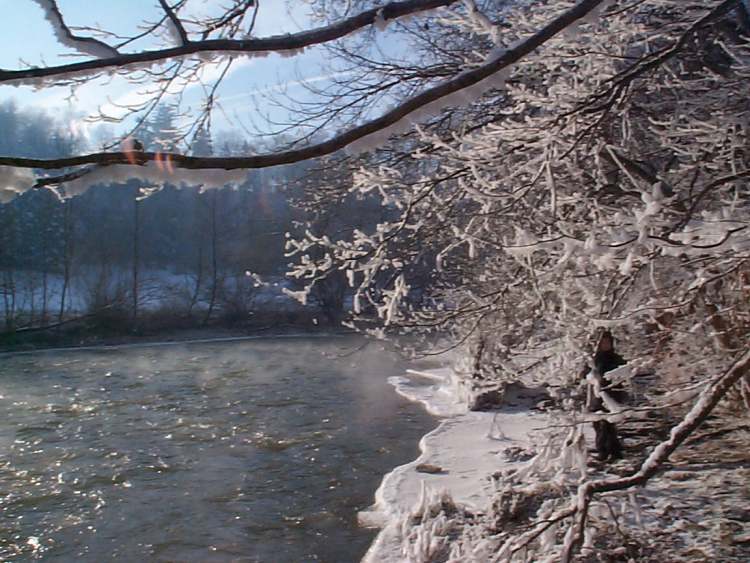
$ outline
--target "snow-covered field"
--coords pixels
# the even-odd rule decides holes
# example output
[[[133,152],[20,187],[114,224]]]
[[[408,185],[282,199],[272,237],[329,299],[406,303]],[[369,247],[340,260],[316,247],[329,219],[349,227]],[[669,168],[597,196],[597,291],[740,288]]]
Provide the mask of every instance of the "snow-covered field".
[[[375,496],[375,505],[359,514],[360,523],[365,526],[380,527],[381,531],[363,559],[363,563],[390,563],[419,560],[420,538],[415,538],[410,525],[411,516],[423,506],[443,496],[471,512],[484,512],[495,488],[491,475],[519,465],[515,453],[529,450],[534,442],[534,433],[548,424],[547,414],[529,409],[534,405],[534,397],[509,398],[507,407],[495,412],[472,412],[468,410],[461,383],[449,368],[410,372],[405,376],[393,377],[389,380],[399,394],[411,400],[422,403],[429,412],[444,419],[437,428],[423,437],[420,443],[421,454],[418,459],[397,468],[385,476]]]
[[[91,310],[99,302],[103,305],[117,303],[131,304],[132,271],[125,269],[113,269],[105,274],[94,269],[83,269],[73,278],[66,290],[65,308],[68,315],[79,315]],[[142,310],[153,311],[167,307],[179,312],[186,308],[196,290],[194,276],[163,270],[152,269],[142,271],[139,276],[139,305]],[[268,283],[257,287],[243,274],[222,276],[220,280],[222,290],[234,298],[244,298],[248,307],[260,311],[297,311],[305,308],[283,291],[291,285],[289,281],[279,276],[269,278]],[[62,275],[49,273],[44,280],[42,273],[31,271],[17,271],[13,273],[14,289],[14,310],[18,313],[40,313],[43,306],[52,314],[56,314],[60,309],[64,283]],[[207,306],[209,281],[203,280],[196,304],[199,308]],[[5,311],[0,310],[1,318]]]

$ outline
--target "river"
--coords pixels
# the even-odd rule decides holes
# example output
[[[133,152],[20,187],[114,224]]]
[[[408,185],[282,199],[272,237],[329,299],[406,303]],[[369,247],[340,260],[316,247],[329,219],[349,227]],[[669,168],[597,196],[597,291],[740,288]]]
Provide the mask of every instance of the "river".
[[[46,561],[233,561],[275,563],[317,561],[351,563],[360,560],[376,532],[356,527],[356,511],[368,506],[384,473],[418,455],[418,441],[436,422],[414,404],[401,399],[386,382],[388,376],[402,373],[405,366],[392,352],[356,337],[302,337],[164,346],[0,355],[0,560],[9,561],[42,559]]]

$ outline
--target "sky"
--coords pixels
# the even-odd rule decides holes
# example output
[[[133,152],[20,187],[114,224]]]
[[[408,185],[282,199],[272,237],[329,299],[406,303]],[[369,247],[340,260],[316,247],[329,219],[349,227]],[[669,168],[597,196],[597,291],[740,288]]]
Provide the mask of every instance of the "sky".
[[[327,79],[323,56],[319,50],[309,50],[298,57],[287,59],[272,55],[266,58],[240,58],[236,60],[223,84],[219,98],[221,110],[214,113],[214,131],[225,129],[245,131],[261,121],[260,114],[269,112],[274,119],[283,120],[286,115],[268,103],[272,94],[285,90],[294,95],[304,95],[303,82],[319,84]],[[35,92],[28,88],[0,87],[0,101],[14,99],[20,107],[40,109],[69,122],[71,128],[90,136],[94,128],[87,118],[96,115],[100,109],[109,114],[121,114],[114,104],[132,103],[144,100],[143,87],[129,83],[121,77],[79,87],[73,92],[67,87],[50,88]],[[44,19],[43,11],[34,0],[0,0],[0,11],[5,19],[0,60],[0,69],[21,69],[27,64],[59,64],[86,59],[57,42],[51,24]],[[132,35],[144,20],[156,20],[161,14],[157,0],[57,0],[68,26],[96,26],[124,35]],[[293,8],[288,10],[285,0],[265,0],[261,5],[254,35],[259,37],[294,32],[311,26],[303,2],[292,2]],[[225,3],[221,0],[189,0],[188,7],[195,12],[209,13]],[[186,89],[183,107],[198,107],[201,100],[201,86],[196,84]],[[209,83],[218,75],[219,65],[208,65],[202,78]],[[137,45],[145,49],[159,46],[152,41]],[[162,46],[170,40],[165,35]]]

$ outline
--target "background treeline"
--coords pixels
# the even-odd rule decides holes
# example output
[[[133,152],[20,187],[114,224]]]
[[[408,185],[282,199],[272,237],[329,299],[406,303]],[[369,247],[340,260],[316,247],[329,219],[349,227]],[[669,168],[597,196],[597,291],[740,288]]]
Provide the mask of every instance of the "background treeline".
[[[96,329],[134,330],[214,324],[338,323],[346,308],[346,284],[343,278],[319,282],[306,307],[284,294],[283,288],[295,290],[295,282],[283,279],[288,260],[284,255],[286,235],[304,227],[332,237],[351,230],[358,221],[378,220],[380,207],[361,198],[342,206],[340,214],[316,220],[311,210],[304,210],[305,186],[326,172],[315,170],[315,162],[248,172],[246,183],[237,187],[205,190],[167,185],[145,197],[153,187],[135,179],[123,184],[100,185],[76,197],[66,199],[47,189],[32,190],[0,205],[0,322],[3,331],[12,333],[54,325],[85,316]],[[91,142],[44,113],[23,111],[8,101],[0,106],[0,152],[33,157],[68,156]],[[162,105],[137,135],[147,150],[168,150],[176,141],[176,110]],[[203,130],[195,136],[192,152],[199,155],[247,153],[252,148],[239,136],[220,135],[216,142]],[[247,271],[260,275],[267,284],[262,286]]]

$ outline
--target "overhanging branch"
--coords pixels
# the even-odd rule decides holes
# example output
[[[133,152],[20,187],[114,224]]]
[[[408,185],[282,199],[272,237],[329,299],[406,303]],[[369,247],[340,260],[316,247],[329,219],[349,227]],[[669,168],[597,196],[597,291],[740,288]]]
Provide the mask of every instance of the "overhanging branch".
[[[44,11],[46,19],[50,22],[53,27],[56,36],[59,42],[82,53],[101,58],[118,57],[119,53],[115,48],[95,38],[75,35],[65,22],[63,17],[55,0],[35,0],[40,7]]]
[[[322,142],[301,148],[265,154],[237,157],[198,157],[172,153],[167,154],[148,152],[138,153],[136,162],[143,164],[149,161],[168,160],[173,166],[189,169],[255,169],[293,163],[332,154],[367,136],[387,129],[421,108],[466,88],[476,85],[500,71],[519,61],[541,46],[557,34],[599,6],[605,0],[583,0],[578,4],[560,15],[530,37],[507,49],[484,64],[470,71],[466,71],[403,102],[381,116]],[[59,159],[42,159],[11,157],[0,157],[0,165],[51,170],[88,165],[133,164],[134,154],[125,152],[95,153]],[[448,1],[412,2],[399,5],[447,5]],[[192,42],[188,47],[196,45]]]
[[[298,33],[260,38],[232,39],[216,39],[186,42],[176,47],[125,54],[70,64],[17,70],[0,70],[0,83],[21,85],[26,82],[41,79],[65,78],[74,75],[78,79],[83,74],[95,74],[108,69],[115,69],[129,65],[136,67],[141,64],[152,63],[204,53],[232,53],[263,54],[271,52],[293,51],[337,40],[365,27],[373,25],[380,16],[387,21],[420,12],[447,6],[458,0],[405,0],[400,2],[392,2],[381,7],[371,9],[336,23],[323,27]]]
[[[185,45],[190,42],[186,31],[180,20],[175,13],[174,9],[169,6],[165,0],[158,0],[163,10],[169,19],[176,32],[179,37],[181,45]]]

